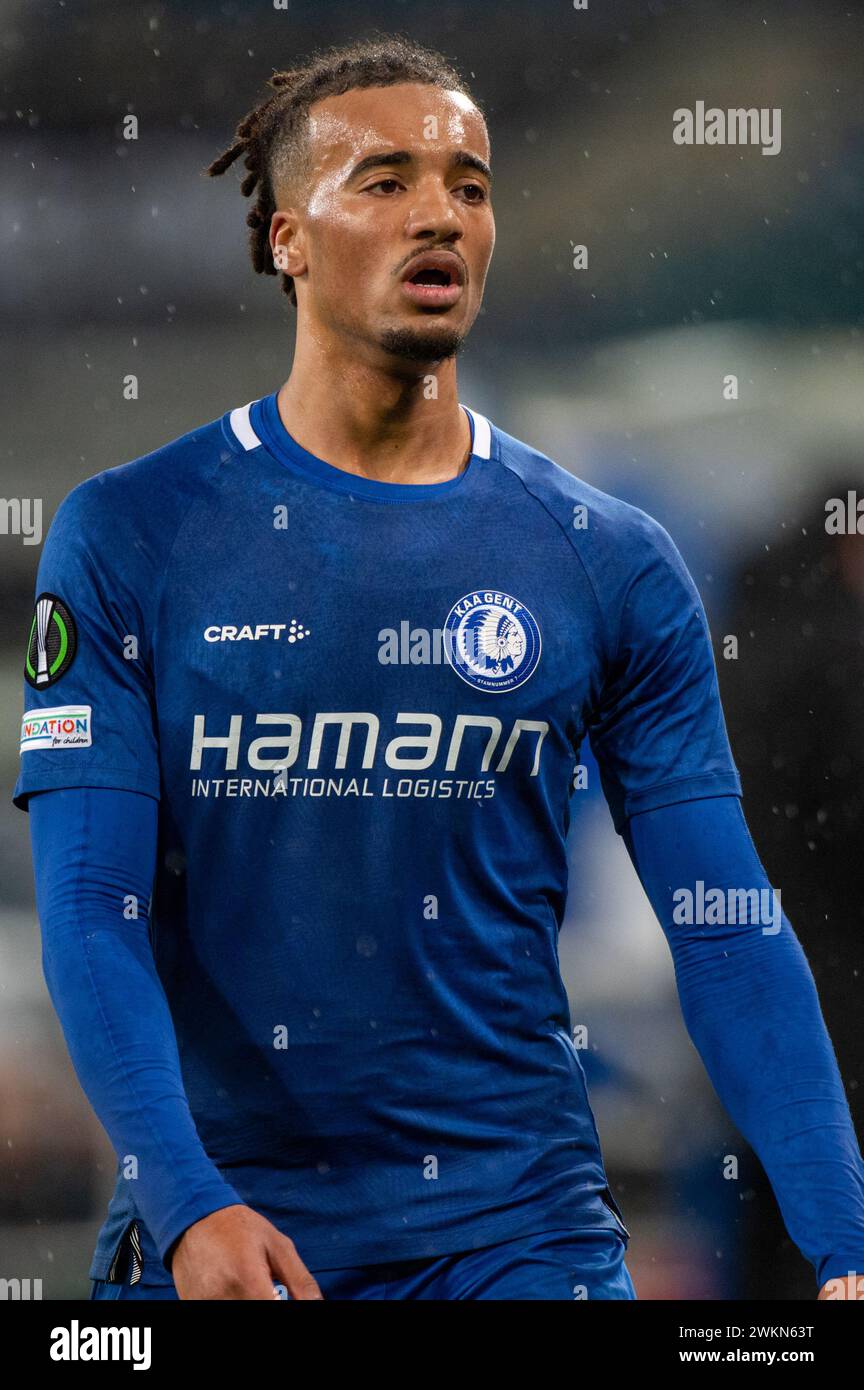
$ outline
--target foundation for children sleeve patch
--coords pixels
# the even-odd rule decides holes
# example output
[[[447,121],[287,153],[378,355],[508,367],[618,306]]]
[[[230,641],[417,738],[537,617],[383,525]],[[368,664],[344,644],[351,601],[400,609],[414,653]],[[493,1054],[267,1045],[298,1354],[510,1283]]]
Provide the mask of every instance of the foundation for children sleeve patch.
[[[61,707],[29,710],[23,714],[21,725],[20,752],[61,748],[88,747],[92,746],[92,706],[75,705]]]
[[[75,621],[67,605],[55,595],[46,592],[38,595],[29,634],[24,673],[28,684],[35,689],[44,689],[58,681],[72,665],[77,649],[77,633]]]

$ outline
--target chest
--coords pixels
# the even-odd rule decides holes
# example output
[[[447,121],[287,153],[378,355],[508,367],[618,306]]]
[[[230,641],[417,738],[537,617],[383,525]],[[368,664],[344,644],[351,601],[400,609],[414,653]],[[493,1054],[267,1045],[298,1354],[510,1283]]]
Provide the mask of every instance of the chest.
[[[552,748],[577,745],[599,675],[594,604],[575,565],[553,565],[529,546],[463,534],[407,525],[402,518],[371,535],[365,528],[341,536],[326,528],[283,534],[275,527],[241,528],[238,534],[182,558],[165,589],[154,658],[161,749],[174,766],[196,773],[258,773],[283,766],[321,773],[382,769],[460,773],[506,772],[517,765],[533,777]]]

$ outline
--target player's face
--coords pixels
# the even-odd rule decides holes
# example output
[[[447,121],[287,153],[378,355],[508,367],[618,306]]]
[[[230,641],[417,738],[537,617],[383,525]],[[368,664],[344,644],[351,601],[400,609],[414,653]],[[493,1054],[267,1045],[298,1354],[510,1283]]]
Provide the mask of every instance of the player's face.
[[[458,93],[413,83],[353,91],[315,103],[310,112],[311,173],[305,205],[298,209],[296,245],[305,269],[295,280],[304,329],[314,331],[314,322],[397,356],[427,361],[453,354],[478,314],[495,237],[488,168],[490,153],[485,121],[471,101]],[[413,263],[421,252],[436,251],[440,263],[423,271]]]

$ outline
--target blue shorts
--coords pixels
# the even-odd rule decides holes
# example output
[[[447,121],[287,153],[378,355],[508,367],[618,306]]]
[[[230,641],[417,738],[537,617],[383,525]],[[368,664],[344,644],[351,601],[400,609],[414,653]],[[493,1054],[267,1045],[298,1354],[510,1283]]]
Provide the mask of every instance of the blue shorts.
[[[466,1299],[509,1300],[585,1300],[636,1299],[635,1289],[624,1261],[626,1246],[624,1238],[614,1230],[593,1231],[554,1231],[532,1235],[471,1251],[434,1257],[341,1269],[313,1271],[325,1299],[348,1300],[443,1300]],[[97,1280],[92,1282],[91,1300],[178,1299],[174,1285],[112,1283]]]

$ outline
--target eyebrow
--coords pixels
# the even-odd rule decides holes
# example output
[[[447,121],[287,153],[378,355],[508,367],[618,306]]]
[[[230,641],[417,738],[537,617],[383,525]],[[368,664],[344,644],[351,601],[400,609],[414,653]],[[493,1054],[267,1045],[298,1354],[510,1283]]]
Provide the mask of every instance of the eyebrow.
[[[407,150],[374,153],[363,157],[351,170],[345,182],[352,181],[369,169],[386,165],[395,166],[414,163],[414,156]],[[492,173],[488,164],[478,156],[466,150],[456,150],[451,158],[450,167],[474,169],[483,174],[491,185]]]

